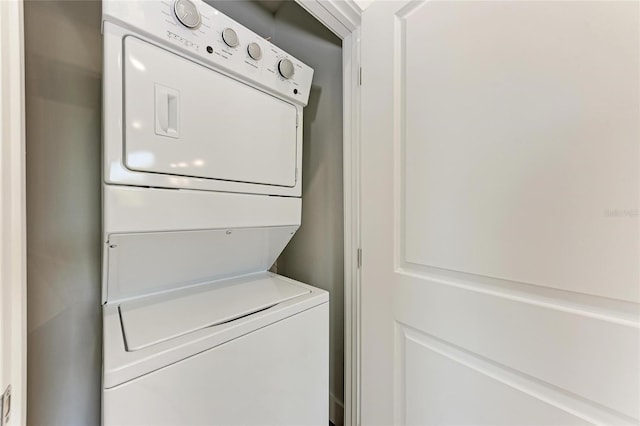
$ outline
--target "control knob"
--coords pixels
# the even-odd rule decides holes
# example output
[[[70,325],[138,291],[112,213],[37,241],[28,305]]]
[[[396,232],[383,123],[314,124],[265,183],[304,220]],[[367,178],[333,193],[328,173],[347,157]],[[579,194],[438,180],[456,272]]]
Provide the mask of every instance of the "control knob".
[[[294,71],[294,66],[291,60],[287,59],[283,59],[279,61],[278,66],[278,70],[282,77],[289,79],[294,75],[295,69]]]
[[[188,0],[176,0],[173,7],[176,18],[185,26],[192,29],[196,28],[200,25],[201,21],[201,17],[195,5],[192,1]]]
[[[222,33],[222,38],[225,43],[226,44],[230,47],[234,47],[238,46],[239,42],[239,39],[237,34],[236,31],[231,28],[225,28]]]
[[[247,49],[248,54],[252,59],[257,60],[255,61],[260,60],[260,59],[262,55],[262,50],[259,44],[254,42],[252,42],[248,44]]]

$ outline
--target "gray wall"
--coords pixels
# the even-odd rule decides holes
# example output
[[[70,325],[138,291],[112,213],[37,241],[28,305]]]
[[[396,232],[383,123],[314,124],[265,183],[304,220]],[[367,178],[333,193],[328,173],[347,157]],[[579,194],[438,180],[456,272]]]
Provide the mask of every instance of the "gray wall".
[[[27,419],[29,425],[98,425],[100,417],[101,340],[100,277],[100,189],[102,41],[100,31],[101,3],[94,1],[26,1],[24,6],[25,22],[27,165],[27,258],[28,372]]]

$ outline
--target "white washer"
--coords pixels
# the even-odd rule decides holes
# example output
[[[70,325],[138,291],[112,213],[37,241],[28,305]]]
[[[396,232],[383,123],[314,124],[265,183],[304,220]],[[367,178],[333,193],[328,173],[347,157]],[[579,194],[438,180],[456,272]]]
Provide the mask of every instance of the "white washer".
[[[104,305],[104,361],[103,424],[108,425],[324,425],[328,424],[328,306],[326,292],[267,272],[263,272],[166,293]]]
[[[301,224],[301,197],[302,119],[314,70],[199,0],[121,2],[117,0],[103,0],[104,65],[103,316],[103,425],[138,424],[328,424],[328,293],[267,271]]]

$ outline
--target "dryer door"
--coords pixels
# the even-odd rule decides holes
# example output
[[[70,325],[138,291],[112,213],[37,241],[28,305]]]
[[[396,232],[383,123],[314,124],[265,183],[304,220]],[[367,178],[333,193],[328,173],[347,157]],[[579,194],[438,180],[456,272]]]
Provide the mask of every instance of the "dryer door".
[[[151,44],[130,36],[124,39],[124,156],[125,166],[131,170],[232,181],[291,187],[296,184],[297,132],[297,110],[294,105]]]

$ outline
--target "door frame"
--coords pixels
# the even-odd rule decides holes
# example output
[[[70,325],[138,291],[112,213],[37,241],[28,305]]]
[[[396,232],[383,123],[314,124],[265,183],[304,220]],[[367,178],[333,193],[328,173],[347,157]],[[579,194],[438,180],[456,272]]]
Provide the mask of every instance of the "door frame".
[[[7,386],[11,385],[11,401],[10,416],[6,425],[26,425],[26,242],[25,121],[23,0],[0,1],[0,130],[1,134],[0,155],[0,312],[0,347],[8,343],[9,349],[0,349],[0,355],[5,359],[0,360],[0,379],[8,378],[8,383],[0,383],[0,393],[4,392]],[[1,371],[7,367],[9,371]]]
[[[345,425],[360,425],[360,233],[360,92],[361,77],[360,58],[360,27],[362,8],[353,0],[295,0],[305,10],[342,40],[343,64],[343,191],[344,215],[344,407],[332,395],[330,403],[330,420],[334,422],[342,417]],[[338,413],[343,410],[343,417]]]

